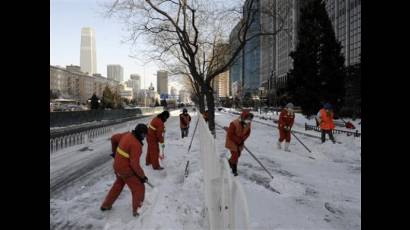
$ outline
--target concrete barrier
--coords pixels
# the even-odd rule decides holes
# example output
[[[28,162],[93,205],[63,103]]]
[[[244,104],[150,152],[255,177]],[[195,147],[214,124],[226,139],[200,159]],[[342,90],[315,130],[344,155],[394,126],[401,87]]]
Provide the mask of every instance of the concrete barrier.
[[[62,127],[79,124],[96,121],[109,120],[114,120],[118,119],[136,117],[141,116],[147,114],[151,114],[158,113],[163,111],[163,107],[143,107],[141,108],[126,109],[104,110],[96,110],[80,111],[58,112],[50,112],[50,127]]]

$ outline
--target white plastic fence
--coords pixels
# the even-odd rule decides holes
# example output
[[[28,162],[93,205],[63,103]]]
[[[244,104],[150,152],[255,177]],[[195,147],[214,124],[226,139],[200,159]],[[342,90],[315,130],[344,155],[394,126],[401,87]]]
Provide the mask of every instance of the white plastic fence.
[[[88,142],[92,142],[95,139],[104,135],[111,134],[113,134],[114,130],[121,128],[127,127],[129,131],[130,129],[130,122],[126,122],[118,124],[117,124],[110,126],[102,127],[88,130],[77,133],[67,135],[55,138],[50,139],[50,154],[66,148],[71,147],[76,145],[87,144]]]
[[[198,132],[200,139],[200,146],[201,166],[203,170],[205,187],[205,200],[207,208],[210,226],[210,229],[249,229],[249,211],[246,196],[243,187],[238,178],[234,178],[232,174],[226,158],[216,155],[215,140],[202,116],[199,116]]]

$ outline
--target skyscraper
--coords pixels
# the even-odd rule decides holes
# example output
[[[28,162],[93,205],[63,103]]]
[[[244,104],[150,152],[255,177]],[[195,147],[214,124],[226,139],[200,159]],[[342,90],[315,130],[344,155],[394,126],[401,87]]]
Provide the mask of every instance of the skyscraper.
[[[167,71],[163,71],[159,70],[161,71],[157,71],[157,92],[161,95],[168,95],[168,75]]]
[[[114,80],[118,82],[123,82],[123,67],[120,65],[116,65],[112,64],[114,65],[107,65],[107,78],[110,79]]]
[[[230,84],[232,86],[234,82],[240,82],[238,86],[242,89],[243,93],[258,93],[258,89],[261,85],[266,84],[273,71],[274,65],[274,46],[273,48],[274,39],[272,35],[256,36],[257,34],[262,33],[268,34],[273,32],[275,28],[273,17],[274,13],[274,1],[266,0],[255,0],[252,4],[252,9],[255,13],[247,35],[248,38],[253,38],[248,41],[243,49],[232,64],[229,72]],[[241,27],[241,22],[239,22],[232,31],[230,35],[230,44],[234,49],[239,45],[238,34]],[[249,0],[245,2],[244,9],[244,17],[246,17],[250,2]]]
[[[230,91],[229,94],[232,95],[234,94],[232,86],[235,84],[233,83],[239,84],[242,78],[242,53],[244,52],[240,52],[236,57],[229,70],[229,85],[232,87],[229,87]],[[231,32],[229,38],[229,42],[232,47],[232,49],[236,49],[239,45],[238,34],[241,27],[241,23],[239,21],[237,24]]]
[[[226,71],[218,75],[213,79],[212,84],[213,89],[216,96],[217,97],[219,98],[224,97],[228,97],[229,95],[229,81],[229,70]]]
[[[276,35],[275,48],[275,75],[278,88],[279,87],[284,87],[287,81],[286,77],[289,70],[293,68],[293,59],[288,55],[295,50],[298,42],[297,32],[299,27],[300,22],[299,20],[302,7],[310,1],[294,0],[289,1],[287,0],[276,0],[276,12],[280,15],[280,18],[284,21],[278,20],[275,21],[277,29],[283,24],[288,28],[285,30],[280,30]]]
[[[347,66],[359,63],[361,55],[361,0],[326,0],[326,9],[335,31],[336,38],[341,42],[342,47],[342,52],[345,57],[345,65]]]
[[[256,36],[248,41],[243,49],[242,62],[242,79],[241,83],[242,89],[244,93],[254,93],[259,88],[260,84],[260,73],[261,51],[261,41],[260,36]],[[255,12],[253,20],[250,25],[247,35],[247,39],[248,39],[261,32],[260,28],[261,18],[261,4],[260,0],[256,0],[253,4],[251,9],[249,9],[250,0],[245,2],[244,13],[245,17],[248,13],[246,11],[251,10]]]
[[[95,32],[92,28],[86,27],[81,29],[81,36],[80,57],[80,63],[81,71],[82,71],[91,75],[95,73],[97,73],[96,56],[95,34]]]
[[[136,90],[140,90],[141,88],[141,79],[139,75],[137,74],[131,74],[130,76],[130,80],[134,81],[133,82],[133,87],[131,88],[134,88]]]

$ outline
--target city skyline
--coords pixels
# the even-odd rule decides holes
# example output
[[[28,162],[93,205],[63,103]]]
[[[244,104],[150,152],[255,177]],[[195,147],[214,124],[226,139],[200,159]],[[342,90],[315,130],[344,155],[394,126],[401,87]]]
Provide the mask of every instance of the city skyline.
[[[133,49],[129,43],[124,43],[128,35],[124,29],[123,25],[114,20],[103,17],[103,11],[102,2],[91,1],[50,0],[50,65],[65,67],[69,65],[75,65],[80,66],[81,29],[84,27],[90,27],[94,29],[96,39],[95,44],[97,52],[97,72],[107,78],[107,66],[113,63],[117,63],[124,67],[124,81],[128,80],[131,74],[139,74],[141,77],[141,88],[147,88],[151,82],[156,86],[156,72],[162,69],[154,63],[146,63],[146,60],[130,58],[139,50],[148,45],[142,41]],[[176,82],[171,84],[178,88],[182,86]]]

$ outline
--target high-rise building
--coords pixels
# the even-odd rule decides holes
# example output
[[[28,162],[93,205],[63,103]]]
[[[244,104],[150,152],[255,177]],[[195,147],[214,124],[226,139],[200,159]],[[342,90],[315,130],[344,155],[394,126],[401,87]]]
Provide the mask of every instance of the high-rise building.
[[[175,98],[177,95],[177,91],[175,87],[173,86],[171,86],[170,94],[172,98]]]
[[[275,70],[275,65],[276,51],[274,45],[277,37],[272,35],[276,30],[276,25],[274,15],[275,15],[276,1],[268,0],[261,0],[262,7],[261,18],[261,22],[260,26],[261,28],[261,32],[267,34],[272,34],[270,35],[265,35],[260,37],[261,42],[260,65],[260,85],[268,89],[269,87],[268,85],[272,77]]]
[[[312,0],[255,0],[253,6],[256,11],[255,19],[248,32],[248,36],[252,36],[256,33],[260,32],[264,33],[277,32],[274,36],[269,35],[257,36],[248,42],[243,50],[236,58],[229,69],[230,87],[231,95],[236,95],[243,96],[244,93],[254,91],[257,87],[261,86],[268,90],[269,94],[273,94],[277,89],[286,86],[287,74],[293,66],[293,61],[289,54],[296,49],[298,41],[297,33],[300,22],[301,8]],[[336,37],[341,43],[346,66],[360,63],[361,49],[361,0],[325,0],[327,12],[334,28]],[[240,28],[240,23],[239,21],[230,34],[230,44],[233,49],[239,44],[238,37],[238,32]],[[246,0],[244,8],[249,3]],[[287,29],[283,30],[278,29],[283,27]]]
[[[240,52],[236,57],[229,69],[229,84],[231,87],[229,87],[230,92],[228,93],[231,95],[233,94],[232,90],[232,85],[236,82],[240,82],[242,78],[242,52]],[[229,38],[229,42],[232,48],[232,53],[239,45],[238,35],[241,25],[239,21],[237,24],[231,32]]]
[[[95,32],[92,28],[86,27],[81,29],[81,38],[80,57],[80,61],[81,71],[90,75],[97,73],[96,50],[95,36]]]
[[[252,93],[256,92],[259,87],[260,83],[260,72],[261,50],[261,36],[255,36],[254,38],[250,39],[252,37],[256,34],[260,33],[261,13],[261,0],[256,0],[252,5],[251,10],[256,12],[247,34],[247,39],[249,39],[245,46],[243,50],[242,59],[242,78],[241,80],[243,93]],[[249,7],[250,1],[248,0],[245,2],[244,13],[245,17],[248,13],[247,10]]]
[[[277,83],[277,87],[281,87],[285,86],[287,80],[286,78],[289,71],[293,66],[293,59],[289,56],[291,52],[295,50],[298,42],[297,32],[298,30],[300,15],[302,7],[310,1],[304,0],[276,0],[276,11],[280,16],[281,20],[275,20],[275,24],[276,28],[283,26],[288,29],[284,30],[280,30],[276,35],[274,47],[276,55],[275,60],[275,73],[274,71],[275,82]]]
[[[157,71],[157,92],[162,96],[168,95],[168,73],[169,72],[160,70],[161,71]]]
[[[239,83],[238,87],[241,88],[241,92],[254,94],[258,92],[258,88],[263,84],[266,84],[269,77],[272,74],[274,66],[274,50],[273,46],[274,36],[272,35],[256,36],[260,33],[272,33],[274,30],[273,24],[274,6],[274,1],[264,0],[254,0],[251,10],[255,12],[253,21],[248,31],[247,38],[251,38],[246,44],[243,50],[236,58],[230,68],[229,75],[231,89],[234,82],[238,82]],[[238,34],[241,26],[241,22],[239,22],[232,31],[230,35],[230,43],[234,50],[239,45]],[[250,2],[249,0],[245,2],[244,9],[244,18],[247,14],[247,10],[249,7]]]
[[[360,62],[361,50],[361,0],[325,0],[327,12],[332,23],[336,37],[341,42],[342,48],[342,52],[345,57],[345,65],[347,66],[358,63]],[[293,62],[289,55],[296,47],[298,40],[297,33],[301,9],[309,1],[295,0],[290,1],[286,0],[276,0],[276,9],[279,14],[288,16],[285,19],[285,26],[290,29],[281,31],[276,36],[275,48],[276,54],[276,70],[275,74],[278,85],[283,87],[286,82],[285,76],[292,67]],[[291,10],[291,14],[286,14],[285,11],[289,6]],[[276,21],[276,26],[279,26],[280,21]]]
[[[140,76],[137,74],[131,74],[129,80],[125,82],[127,86],[128,87],[132,88],[133,94],[133,96],[135,99],[138,95],[138,93],[141,89]]]
[[[335,31],[336,38],[341,42],[342,48],[342,52],[345,58],[345,65],[347,66],[359,63],[361,55],[361,0],[326,0],[326,9]]]
[[[107,65],[107,78],[113,80],[114,80],[121,83],[122,81],[123,83],[123,67],[121,65],[113,64],[111,65]]]
[[[130,80],[134,81],[133,82],[133,87],[131,87],[135,89],[133,90],[140,90],[141,88],[141,77],[137,74],[131,74],[130,76]]]
[[[229,71],[226,71],[216,76],[213,80],[213,89],[216,96],[217,97],[219,98],[224,97],[228,97],[229,95],[229,87],[230,83],[229,78]]]

